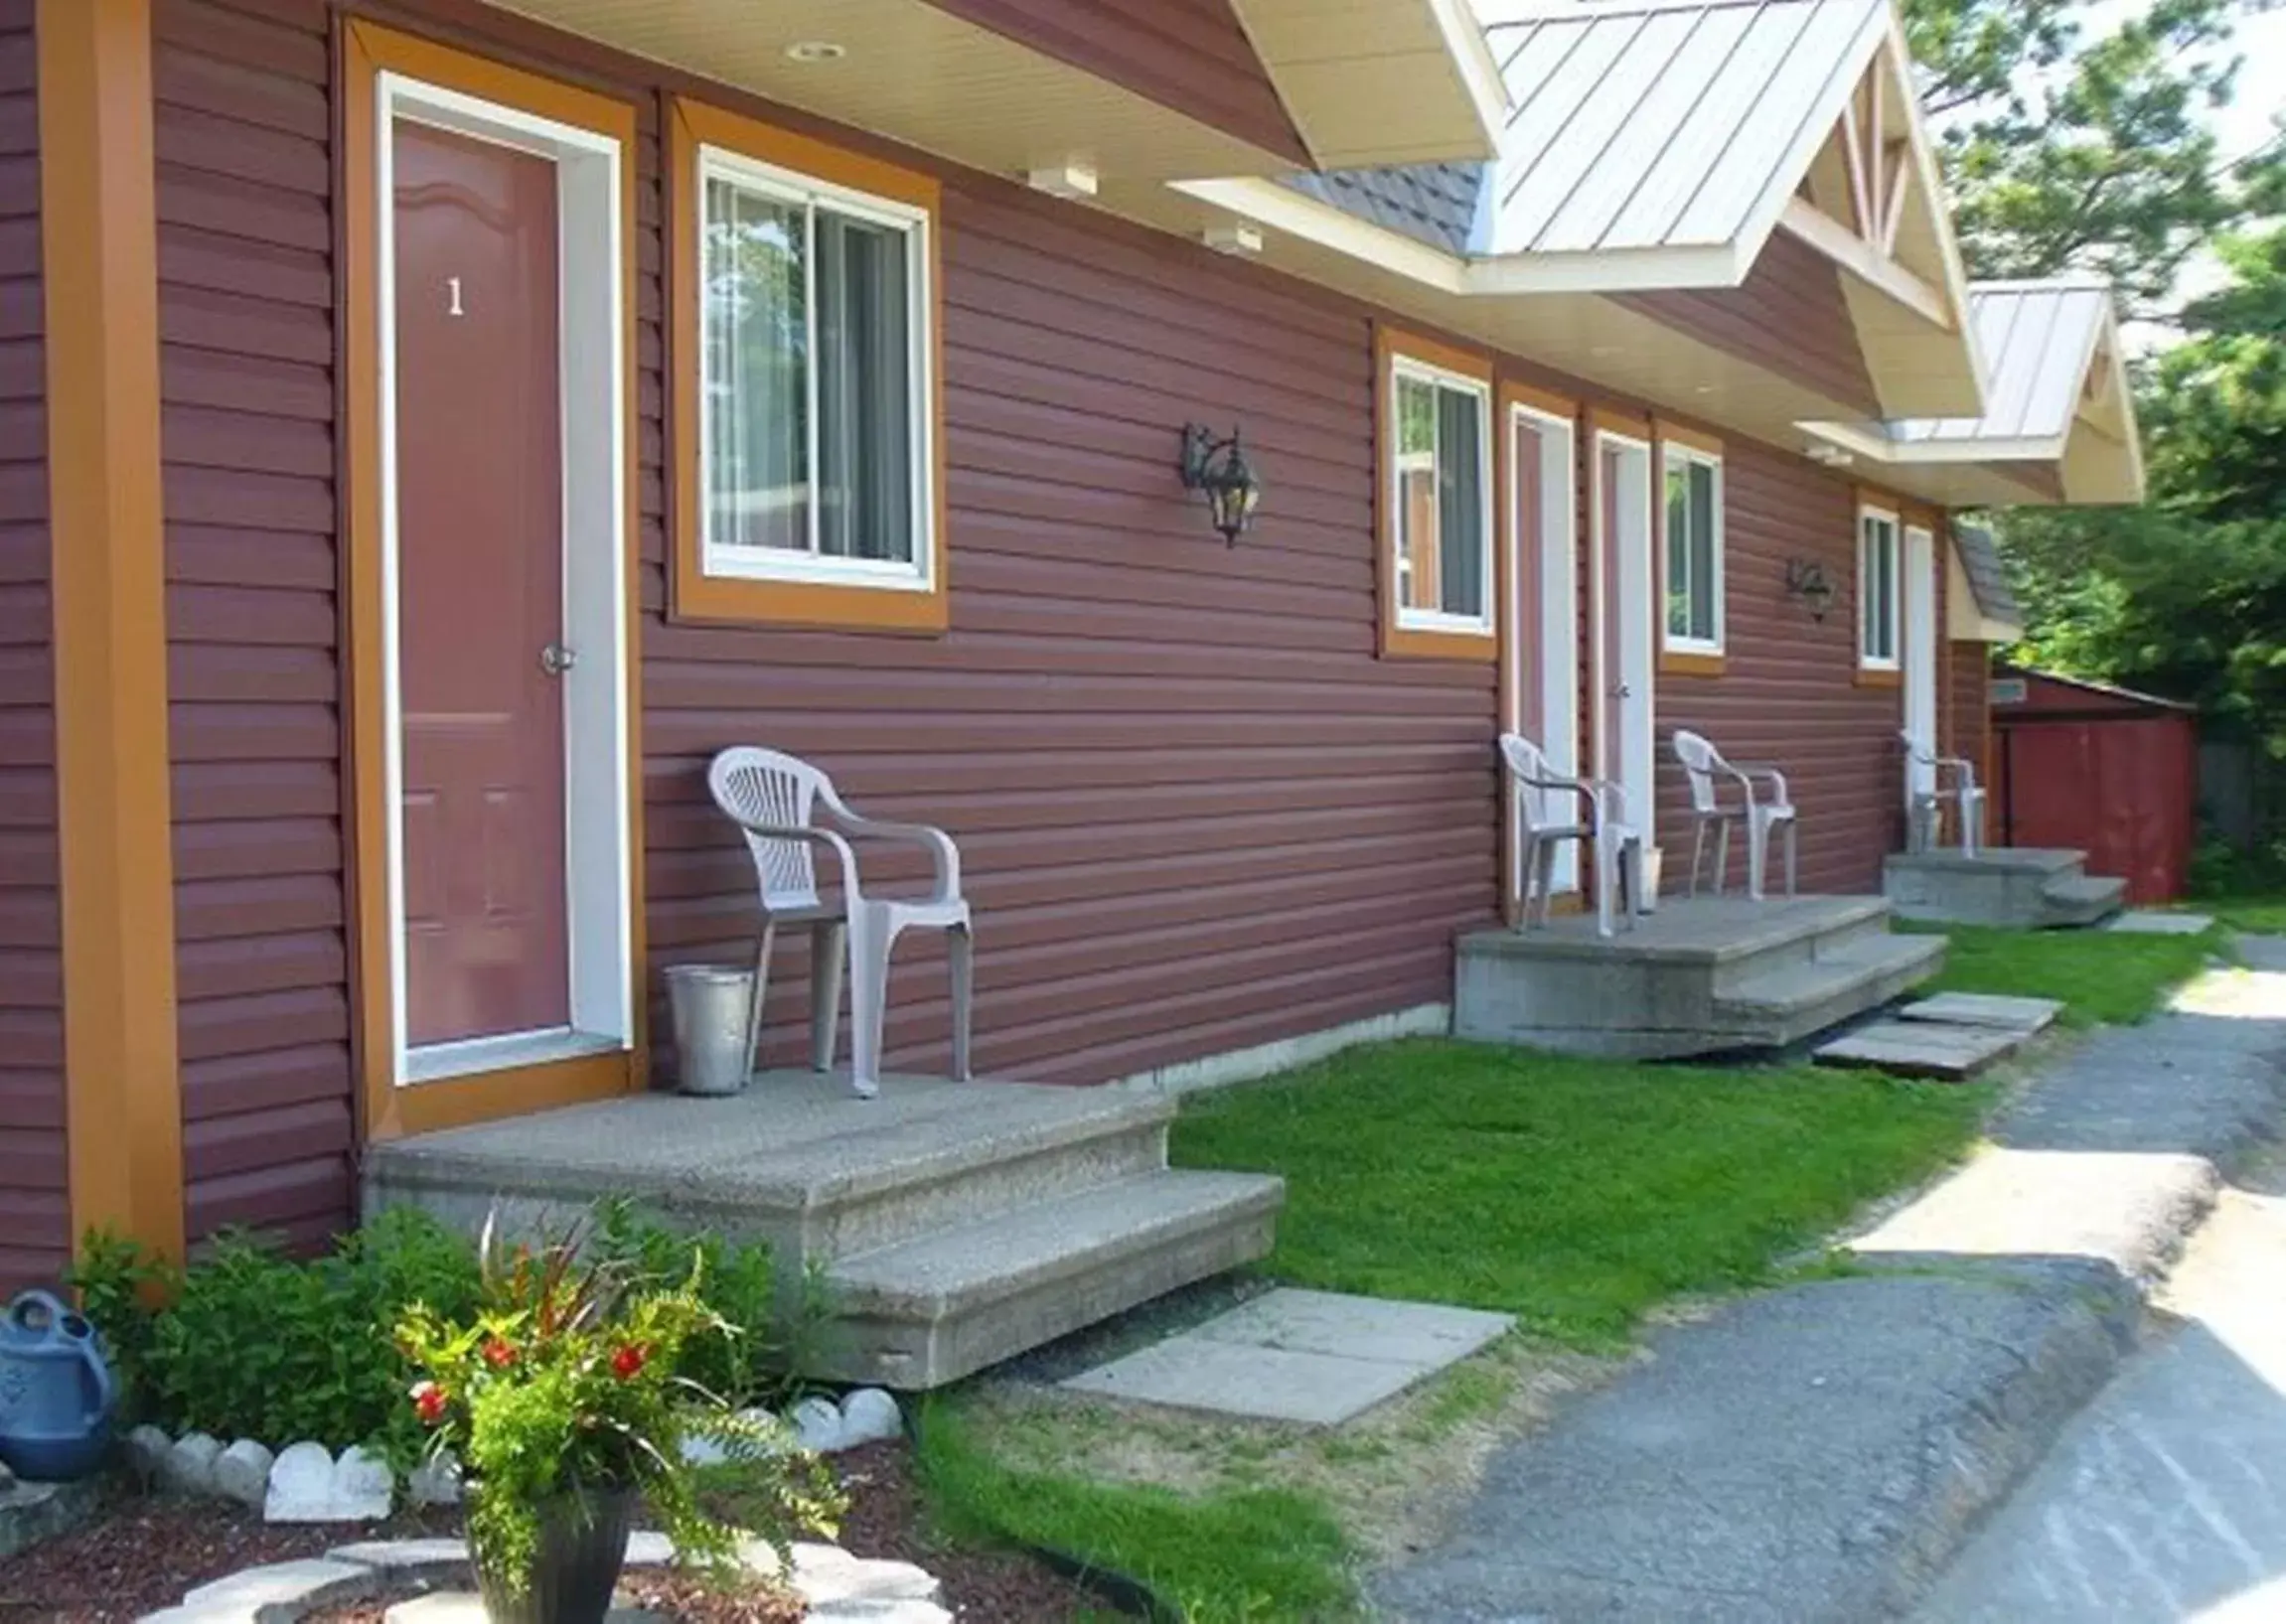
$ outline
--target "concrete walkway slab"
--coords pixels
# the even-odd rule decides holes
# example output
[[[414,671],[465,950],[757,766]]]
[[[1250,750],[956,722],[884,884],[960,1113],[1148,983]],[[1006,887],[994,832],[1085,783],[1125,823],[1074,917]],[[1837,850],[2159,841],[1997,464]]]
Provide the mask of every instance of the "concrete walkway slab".
[[[1844,1034],[1812,1051],[1814,1061],[1823,1066],[1877,1070],[1903,1077],[1963,1082],[1988,1068],[2030,1040],[2028,1033],[1985,1025],[1956,1025],[1923,1020],[1896,1020],[1875,1023]]]
[[[1271,1292],[1206,1323],[1063,1382],[1070,1391],[1178,1407],[1320,1426],[1337,1425],[1476,1352],[1511,1329],[1511,1316],[1474,1310],[1285,1288]]]
[[[2043,1031],[2058,1017],[2064,1005],[2052,999],[1958,992],[1946,992],[1915,1001],[1898,1011],[1899,1020],[1987,1027],[2032,1035]]]
[[[2194,936],[2202,934],[2213,926],[2214,919],[2208,915],[2150,910],[2127,910],[2102,925],[2099,929],[2125,934],[2176,936]]]

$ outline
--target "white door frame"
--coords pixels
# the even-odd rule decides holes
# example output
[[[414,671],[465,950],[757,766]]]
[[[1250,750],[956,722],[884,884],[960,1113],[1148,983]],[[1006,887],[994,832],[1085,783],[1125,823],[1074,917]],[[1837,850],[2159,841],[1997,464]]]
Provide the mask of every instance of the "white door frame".
[[[1612,729],[1617,728],[1617,780],[1626,794],[1628,815],[1647,849],[1655,843],[1655,662],[1653,642],[1653,464],[1650,440],[1600,427],[1595,433],[1591,492],[1593,558],[1591,587],[1596,776],[1600,776],[1614,753]],[[1606,448],[1618,451],[1623,480],[1616,493],[1619,535],[1608,534],[1604,470]],[[1606,600],[1615,589],[1619,605]]]
[[[1908,525],[1902,531],[1904,707],[1902,725],[1920,751],[1933,755],[1937,746],[1937,641],[1935,617],[1935,563],[1933,530],[1925,526]],[[1934,792],[1936,772],[1932,764],[1911,760],[1905,778],[1908,812],[1914,795]]]
[[[1502,726],[1505,731],[1522,731],[1528,682],[1538,685],[1543,736],[1534,740],[1557,774],[1580,774],[1577,532],[1577,424],[1575,419],[1511,400],[1504,427],[1511,470],[1521,450],[1520,429],[1532,430],[1540,463],[1540,511],[1537,517],[1538,549],[1531,563],[1537,573],[1539,613],[1536,624],[1526,625],[1525,558],[1520,515],[1513,500],[1506,507],[1503,537],[1510,593],[1502,612],[1511,631],[1503,646]],[[1582,882],[1577,842],[1557,844],[1552,889],[1556,892],[1578,891]],[[1520,848],[1512,805],[1503,798],[1503,815],[1512,863]],[[1538,655],[1528,671],[1525,651],[1527,637]]]
[[[384,760],[394,1071],[399,1086],[632,1048],[635,1034],[626,593],[626,313],[622,289],[624,154],[617,138],[383,71],[376,82],[376,237],[379,345]],[[417,122],[547,159],[557,167],[564,630],[578,663],[563,674],[569,1023],[566,1027],[414,1047],[408,1043],[402,814],[403,747],[399,671],[393,130],[399,120]]]

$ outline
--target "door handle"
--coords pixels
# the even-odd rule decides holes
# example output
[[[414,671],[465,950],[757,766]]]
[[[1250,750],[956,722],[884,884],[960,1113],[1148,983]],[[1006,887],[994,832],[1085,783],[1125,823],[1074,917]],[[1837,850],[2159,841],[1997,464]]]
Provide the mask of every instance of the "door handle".
[[[577,661],[576,652],[558,641],[545,646],[539,653],[538,660],[541,670],[551,676],[561,676],[573,668]]]
[[[1609,693],[1612,698],[1623,700],[1632,697],[1631,687],[1627,684],[1622,682],[1613,686]]]

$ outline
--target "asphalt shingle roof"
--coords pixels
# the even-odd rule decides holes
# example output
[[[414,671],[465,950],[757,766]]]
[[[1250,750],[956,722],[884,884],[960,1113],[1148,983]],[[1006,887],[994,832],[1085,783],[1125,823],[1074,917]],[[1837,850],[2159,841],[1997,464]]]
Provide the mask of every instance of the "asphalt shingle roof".
[[[2021,626],[2022,612],[2010,586],[1995,538],[1987,528],[1960,522],[1954,530],[1956,546],[1979,610],[1986,618]]]
[[[1381,169],[1293,174],[1282,178],[1288,187],[1365,221],[1401,232],[1457,255],[1469,252],[1487,164],[1455,162],[1406,166]]]

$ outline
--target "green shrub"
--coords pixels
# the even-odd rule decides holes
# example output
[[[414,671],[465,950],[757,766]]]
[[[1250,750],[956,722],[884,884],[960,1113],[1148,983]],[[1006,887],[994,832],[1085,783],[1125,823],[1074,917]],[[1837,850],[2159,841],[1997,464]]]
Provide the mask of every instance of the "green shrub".
[[[251,1234],[227,1232],[204,1245],[188,1268],[175,1270],[130,1242],[90,1233],[69,1277],[91,1321],[102,1331],[130,1394],[133,1413],[175,1431],[202,1430],[224,1438],[252,1437],[278,1447],[307,1437],[337,1448],[352,1442],[376,1445],[403,1464],[422,1441],[403,1399],[413,1374],[393,1341],[393,1329],[416,1304],[444,1322],[465,1320],[479,1309],[482,1287],[475,1244],[417,1209],[392,1209],[315,1259],[294,1259]],[[704,1308],[721,1326],[693,1339],[684,1373],[735,1405],[779,1400],[827,1315],[815,1274],[793,1293],[794,1310],[781,1313],[772,1255],[762,1244],[681,1236],[625,1203],[607,1203],[588,1242],[601,1258],[651,1281],[672,1285],[690,1279],[695,1261]]]
[[[182,1282],[180,1271],[133,1241],[100,1229],[85,1236],[78,1258],[66,1272],[65,1283],[77,1294],[81,1311],[102,1335],[121,1394],[119,1415],[128,1425],[143,1418],[147,1404],[146,1374],[157,1322],[152,1306],[172,1298]]]
[[[417,1301],[449,1316],[472,1313],[480,1293],[474,1248],[427,1215],[406,1208],[386,1213],[318,1259],[298,1261],[243,1233],[220,1236],[185,1274],[178,1296],[157,1318],[149,1366],[152,1403],[175,1426],[265,1440],[275,1446],[310,1437],[336,1447],[353,1442],[415,1446],[401,1399],[410,1375],[391,1337],[398,1318]]]

